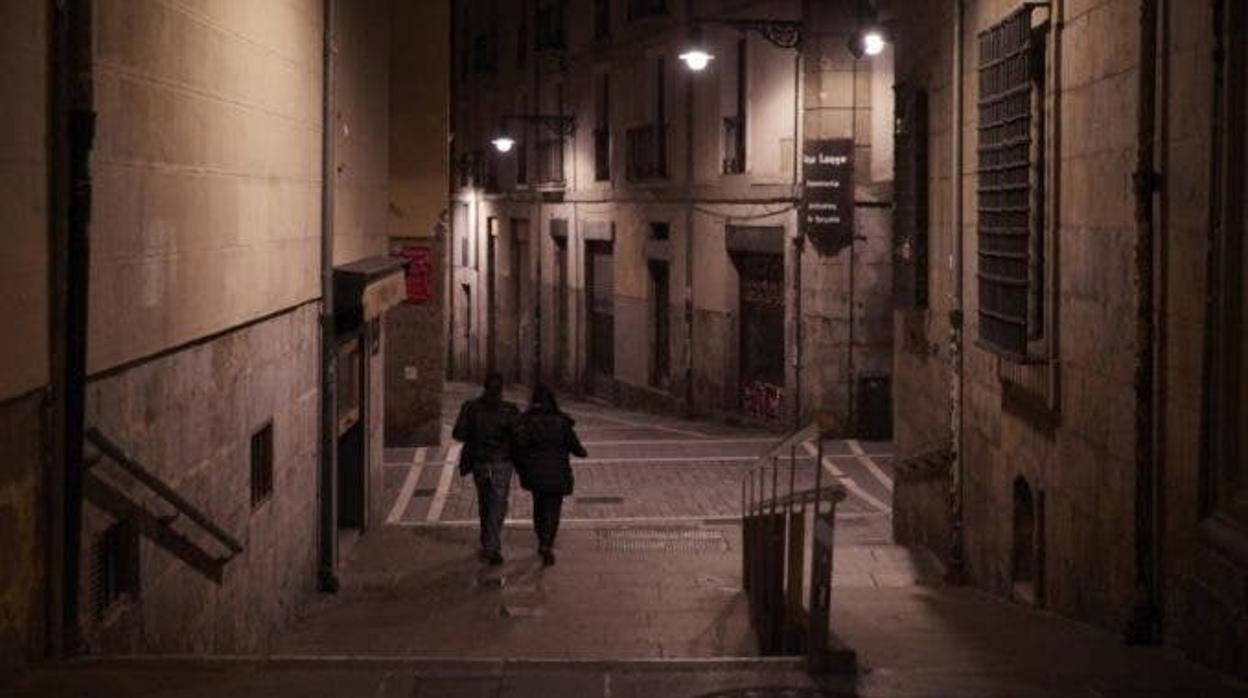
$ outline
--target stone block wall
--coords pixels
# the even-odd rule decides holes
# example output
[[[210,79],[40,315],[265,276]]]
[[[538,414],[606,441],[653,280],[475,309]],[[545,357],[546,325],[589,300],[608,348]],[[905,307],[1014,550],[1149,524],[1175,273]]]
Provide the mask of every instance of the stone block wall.
[[[92,652],[252,652],[264,649],[275,633],[288,623],[314,590],[319,392],[319,325],[317,305],[308,303],[291,311],[205,340],[190,347],[95,378],[88,388],[88,424],[98,428],[243,544],[244,552],[226,565],[223,583],[214,583],[148,539],[141,539],[138,597],[99,610],[91,577],[93,546],[113,517],[91,505],[86,505],[82,540],[84,560],[81,593],[84,631]],[[258,429],[271,422],[274,442],[273,496],[255,506],[251,499],[250,438]],[[107,460],[95,468],[159,511],[167,510]],[[216,554],[223,551],[198,533],[194,536]],[[178,522],[178,530],[189,530],[187,522]]]
[[[983,0],[967,3],[963,50],[965,64],[963,142],[964,227],[961,235],[966,306],[962,390],[966,570],[972,582],[1005,597],[1013,594],[1013,491],[1020,477],[1044,504],[1037,528],[1043,559],[1041,602],[1060,612],[1114,628],[1122,628],[1133,602],[1134,480],[1134,327],[1136,287],[1130,268],[1135,242],[1131,177],[1133,166],[1138,3],[1125,0],[1066,3],[1061,53],[1049,66],[1050,145],[1045,162],[1060,166],[1059,208],[1051,196],[1045,210],[1058,217],[1046,234],[1056,237],[1052,364],[1023,368],[978,344],[977,229],[977,35],[1019,7],[1017,2]],[[931,109],[929,120],[931,220],[929,308],[898,313],[897,389],[914,398],[896,406],[898,454],[904,458],[936,447],[949,436],[948,317],[954,283],[947,260],[954,244],[948,188],[952,18],[944,3],[924,3],[906,21],[897,78],[928,90]],[[1060,113],[1053,113],[1052,85],[1060,84]],[[1021,394],[1037,408],[1022,408],[1010,396]]]

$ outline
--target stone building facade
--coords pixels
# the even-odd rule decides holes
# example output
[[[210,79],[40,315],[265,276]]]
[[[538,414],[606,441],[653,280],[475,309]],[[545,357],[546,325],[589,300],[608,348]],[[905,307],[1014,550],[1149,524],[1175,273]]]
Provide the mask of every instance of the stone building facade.
[[[908,397],[895,407],[897,454],[908,461],[899,476],[896,495],[898,539],[926,543],[945,556],[967,580],[996,594],[1122,631],[1130,641],[1166,640],[1219,667],[1248,676],[1248,563],[1242,485],[1245,466],[1244,351],[1245,12],[1242,2],[1061,1],[1040,5],[1001,0],[959,2],[893,2],[898,50],[897,216],[898,300],[894,370],[898,392]]]
[[[0,218],[9,232],[0,255],[0,309],[12,323],[0,370],[0,541],[7,552],[0,578],[0,673],[54,652],[165,652],[236,652],[260,650],[318,588],[330,589],[339,546],[382,520],[380,483],[387,353],[387,311],[404,299],[403,265],[388,255],[392,238],[431,236],[446,199],[445,120],[415,124],[421,92],[408,88],[400,110],[391,111],[392,73],[413,74],[412,55],[392,53],[390,35],[445,37],[449,11],[414,18],[389,0],[188,3],[169,0],[48,2],[19,0],[0,9],[5,45],[4,132],[0,147]],[[56,157],[69,134],[57,129],[58,26],[81,45],[88,109],[95,117],[89,173],[93,197],[84,209],[90,250],[86,289],[85,375],[63,374],[63,328],[67,326],[64,225]],[[68,471],[60,397],[66,382],[83,388],[89,438],[76,579],[68,579],[62,538],[75,530],[64,489]],[[175,499],[184,500],[210,524],[195,526],[189,514],[169,519]],[[445,113],[447,96],[432,85],[427,104]],[[406,230],[389,221],[399,209],[413,217]],[[61,615],[71,594],[79,603],[73,621]],[[427,342],[426,354],[441,357],[441,340]],[[393,138],[410,128],[422,137]]]
[[[665,0],[491,2],[464,0],[456,3],[454,133],[457,182],[451,217],[453,240],[448,249],[448,374],[473,381],[493,367],[517,383],[539,378],[571,392],[652,409],[716,415],[786,427],[822,408],[834,412],[848,432],[860,378],[886,386],[890,365],[891,55],[855,61],[846,47],[856,19],[853,2]],[[822,248],[806,243],[798,224],[803,172],[794,143],[837,138],[853,156],[853,223],[842,244]],[[736,18],[801,21],[802,44],[796,49],[725,21]],[[691,72],[678,57],[696,42],[716,56],[705,71]],[[509,153],[497,153],[490,141],[504,132],[516,141]]]

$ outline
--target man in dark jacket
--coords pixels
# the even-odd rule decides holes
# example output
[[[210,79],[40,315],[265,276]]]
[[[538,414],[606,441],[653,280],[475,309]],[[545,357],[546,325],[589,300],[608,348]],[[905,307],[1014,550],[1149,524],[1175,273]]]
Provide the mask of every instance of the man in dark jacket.
[[[540,384],[534,390],[530,407],[519,420],[516,441],[516,465],[519,470],[522,486],[532,493],[534,526],[543,563],[548,566],[555,564],[553,548],[561,516],[562,499],[573,492],[573,477],[569,456],[587,457],[587,453],[573,429],[574,419],[559,410],[553,392]]]
[[[515,405],[503,399],[503,379],[499,373],[490,373],[486,378],[483,395],[467,401],[461,407],[452,435],[455,439],[464,443],[459,464],[460,476],[472,473],[477,492],[480,525],[480,558],[494,565],[502,564],[501,535],[506,514],[513,467],[511,452],[513,434],[519,412]]]

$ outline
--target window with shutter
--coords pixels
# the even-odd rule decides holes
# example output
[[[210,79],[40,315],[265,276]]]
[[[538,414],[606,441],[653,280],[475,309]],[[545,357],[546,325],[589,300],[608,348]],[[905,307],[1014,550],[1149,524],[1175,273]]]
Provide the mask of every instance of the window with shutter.
[[[1043,40],[1032,30],[1032,6],[1027,5],[979,35],[978,190],[978,235],[979,337],[982,342],[1009,358],[1027,359],[1029,341],[1043,337],[1043,288],[1044,284],[1042,196],[1043,160],[1041,111],[1043,106]]]

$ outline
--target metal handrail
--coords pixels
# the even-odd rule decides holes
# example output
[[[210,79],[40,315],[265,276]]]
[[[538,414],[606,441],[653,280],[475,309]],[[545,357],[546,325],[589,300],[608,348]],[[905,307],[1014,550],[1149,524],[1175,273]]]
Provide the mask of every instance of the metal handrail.
[[[846,497],[846,488],[837,481],[826,484],[823,478],[823,445],[825,430],[818,421],[785,436],[752,464],[742,476],[742,581],[749,598],[751,621],[757,633],[760,653],[773,654],[803,650],[807,655],[809,669],[817,674],[827,670],[832,662],[829,645],[829,618],[836,504]],[[815,443],[814,487],[797,490],[797,450],[813,439]],[[787,491],[781,493],[780,460],[788,458]]]
[[[206,515],[176,492],[173,488],[148,471],[145,467],[129,456],[122,447],[104,436],[97,428],[91,427],[85,433],[86,440],[136,480],[168,502],[182,515],[197,524],[232,552],[238,554],[243,552],[243,546],[234,538],[209,519]]]

